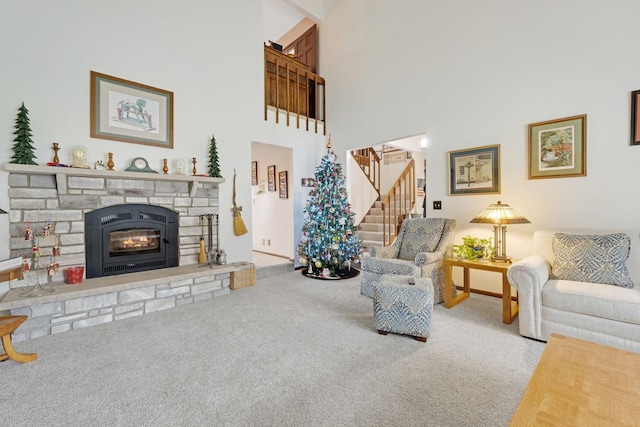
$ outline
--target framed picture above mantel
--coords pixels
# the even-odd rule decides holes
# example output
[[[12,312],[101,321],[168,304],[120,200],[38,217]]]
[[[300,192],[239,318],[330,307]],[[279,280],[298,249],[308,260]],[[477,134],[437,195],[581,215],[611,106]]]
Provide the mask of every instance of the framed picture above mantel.
[[[91,71],[90,110],[90,133],[92,138],[97,138],[156,146],[167,148],[173,148],[173,92],[164,90],[112,76]]]

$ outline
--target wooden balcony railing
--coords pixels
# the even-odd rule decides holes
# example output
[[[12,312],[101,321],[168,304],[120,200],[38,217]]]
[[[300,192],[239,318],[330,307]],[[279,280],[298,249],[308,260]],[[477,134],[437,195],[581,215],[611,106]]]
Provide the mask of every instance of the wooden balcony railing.
[[[384,246],[388,246],[392,243],[391,238],[392,234],[396,236],[402,221],[411,211],[415,205],[416,193],[415,164],[413,158],[407,165],[389,192],[382,200],[383,222],[383,238]]]
[[[310,129],[310,121],[314,122],[315,132],[318,133],[318,124],[323,123],[323,134],[326,134],[326,124],[325,79],[309,71],[307,66],[291,57],[265,45],[264,50],[264,57],[265,93],[264,108],[265,120],[268,120],[268,106],[274,107],[276,123],[279,123],[281,111],[286,113],[286,125],[290,126],[290,122],[294,117],[297,128],[300,128],[300,121],[306,121],[306,131]]]

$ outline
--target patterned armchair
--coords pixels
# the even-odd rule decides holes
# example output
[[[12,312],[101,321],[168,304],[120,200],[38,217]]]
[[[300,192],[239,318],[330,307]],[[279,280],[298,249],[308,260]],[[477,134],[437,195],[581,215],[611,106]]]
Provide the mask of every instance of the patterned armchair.
[[[387,247],[369,247],[371,257],[362,257],[361,262],[362,272],[361,293],[373,298],[373,284],[378,281],[383,274],[391,274],[418,277],[426,277],[432,279],[434,290],[434,303],[444,302],[444,259],[452,255],[452,246],[456,220],[443,218],[408,218],[403,221],[397,237],[393,244]]]

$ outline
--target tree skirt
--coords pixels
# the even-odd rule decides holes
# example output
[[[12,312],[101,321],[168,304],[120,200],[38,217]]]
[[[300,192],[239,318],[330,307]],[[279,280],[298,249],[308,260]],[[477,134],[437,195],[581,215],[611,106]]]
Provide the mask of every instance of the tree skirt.
[[[326,276],[326,277],[321,274],[317,275],[314,273],[309,273],[307,268],[302,269],[302,274],[306,277],[314,279],[325,280],[334,280],[349,279],[358,276],[360,273],[360,271],[352,267],[350,270],[343,270],[339,271],[337,276]]]

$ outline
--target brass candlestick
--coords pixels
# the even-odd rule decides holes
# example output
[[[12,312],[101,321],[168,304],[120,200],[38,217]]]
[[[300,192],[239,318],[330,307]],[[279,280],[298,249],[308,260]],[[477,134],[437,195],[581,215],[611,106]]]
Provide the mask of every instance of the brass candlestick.
[[[53,161],[54,164],[58,164],[59,163],[59,159],[58,152],[60,148],[59,149],[58,143],[53,142],[55,143],[51,144],[53,145],[54,156]]]
[[[114,170],[113,153],[109,152],[108,154],[108,158],[107,165],[108,170]]]
[[[193,167],[192,172],[194,177],[195,175],[196,177],[197,172],[196,165],[196,157],[193,157],[192,159]]]
[[[168,170],[169,170],[167,162],[168,162],[168,159],[164,158],[166,159],[163,159],[163,167],[162,169],[164,174],[168,174]]]

